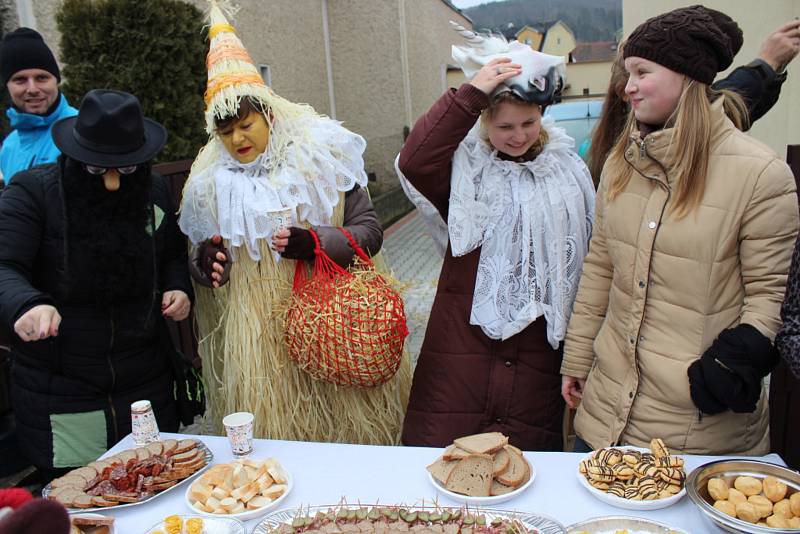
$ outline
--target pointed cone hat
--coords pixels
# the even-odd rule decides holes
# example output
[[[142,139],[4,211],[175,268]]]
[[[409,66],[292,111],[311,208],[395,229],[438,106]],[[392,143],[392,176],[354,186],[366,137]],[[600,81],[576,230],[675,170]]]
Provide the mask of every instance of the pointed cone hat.
[[[254,97],[267,104],[274,95],[262,78],[258,69],[236,33],[235,28],[230,24],[216,0],[211,0],[209,14],[209,36],[210,44],[206,63],[208,74],[208,79],[204,98],[206,107],[205,112],[207,133],[211,134],[214,129],[214,117],[222,118],[236,115],[242,96]]]

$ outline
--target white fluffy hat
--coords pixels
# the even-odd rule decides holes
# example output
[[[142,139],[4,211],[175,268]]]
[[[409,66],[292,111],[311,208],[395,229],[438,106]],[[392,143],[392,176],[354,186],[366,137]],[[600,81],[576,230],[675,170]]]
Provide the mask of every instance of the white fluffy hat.
[[[467,78],[471,79],[484,65],[497,58],[508,58],[522,67],[521,74],[506,80],[495,90],[494,94],[511,91],[524,100],[542,105],[546,105],[552,102],[556,92],[562,88],[566,79],[565,57],[546,54],[533,50],[530,46],[516,41],[509,42],[501,35],[479,35],[450,20],[451,26],[467,40],[467,45],[452,47],[452,58],[462,70]]]

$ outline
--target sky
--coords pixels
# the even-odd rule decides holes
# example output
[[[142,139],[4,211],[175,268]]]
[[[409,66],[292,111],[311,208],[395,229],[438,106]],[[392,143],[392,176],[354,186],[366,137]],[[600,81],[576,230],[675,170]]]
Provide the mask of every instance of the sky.
[[[476,5],[498,1],[499,0],[450,0],[450,2],[460,9],[463,9],[475,6]]]

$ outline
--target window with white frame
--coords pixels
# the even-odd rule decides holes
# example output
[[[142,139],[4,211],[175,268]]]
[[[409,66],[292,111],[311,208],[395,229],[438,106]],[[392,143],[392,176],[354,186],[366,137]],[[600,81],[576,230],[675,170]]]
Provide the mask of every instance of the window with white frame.
[[[269,65],[261,64],[259,67],[260,74],[265,83],[269,86],[271,86],[271,70]]]

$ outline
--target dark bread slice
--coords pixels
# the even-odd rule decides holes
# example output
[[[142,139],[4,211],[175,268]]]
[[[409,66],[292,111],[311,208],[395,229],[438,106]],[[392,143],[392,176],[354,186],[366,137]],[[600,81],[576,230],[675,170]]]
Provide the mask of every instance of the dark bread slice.
[[[71,507],[76,508],[91,508],[95,506],[93,503],[93,497],[85,493],[81,492],[81,493],[72,499]],[[112,505],[116,503],[111,503]]]
[[[110,500],[103,497],[96,496],[91,497],[91,502],[93,506],[105,507],[118,505],[120,501],[114,500]]]
[[[179,453],[173,453],[172,459],[174,464],[178,464],[192,461],[201,453],[198,448],[193,448],[185,452]]]
[[[459,461],[448,477],[445,486],[448,490],[465,495],[472,496],[489,496],[493,478],[492,476],[493,460],[490,455],[480,454],[473,454]]]
[[[174,439],[168,439],[163,441],[163,450],[162,455],[169,456],[173,455],[175,450],[178,445],[178,441]]]
[[[511,492],[517,489],[503,484],[502,484],[495,479],[492,483],[490,493],[493,496],[506,494]]]
[[[496,452],[503,448],[508,442],[508,438],[499,432],[491,432],[487,433],[477,434],[455,439],[453,443],[459,448],[474,454],[491,454]]]
[[[509,469],[511,461],[509,452],[504,448],[494,454],[493,459],[493,476],[497,477],[498,475],[502,475]]]
[[[442,456],[443,459],[447,461],[459,460],[464,458],[471,453],[460,448],[454,444],[446,448]]]
[[[448,477],[459,461],[447,461],[440,457],[433,463],[426,467],[427,469],[435,479],[445,486]]]
[[[171,487],[177,484],[177,481],[174,480],[172,481],[163,482],[159,483],[155,483],[145,487],[146,490],[154,492],[162,491]]]
[[[145,445],[144,447],[140,447],[136,449],[135,448],[135,452],[139,461],[143,461],[151,457],[152,455],[151,453]]]
[[[515,447],[509,445],[505,446],[510,458],[510,463],[506,472],[496,477],[499,482],[504,485],[516,488],[524,483],[526,476],[530,477],[530,468],[521,451]]]
[[[146,445],[147,450],[151,453],[151,456],[155,456],[163,454],[163,442],[157,441]]]
[[[107,500],[112,501],[117,501],[121,503],[134,503],[140,501],[139,496],[135,497],[131,495],[111,494],[103,494],[102,497]]]
[[[110,526],[114,524],[114,517],[101,516],[98,514],[97,516],[89,517],[78,515],[73,515],[71,518],[73,524],[77,526]]]
[[[180,454],[198,448],[198,442],[193,439],[186,439],[179,441],[173,453],[174,454]]]
[[[77,488],[82,490],[86,486],[87,482],[83,477],[73,476],[68,474],[64,476],[53,480],[50,484],[51,488],[72,487]]]
[[[77,476],[85,479],[87,482],[92,480],[99,474],[96,469],[92,467],[86,466],[71,471],[65,476]]]

